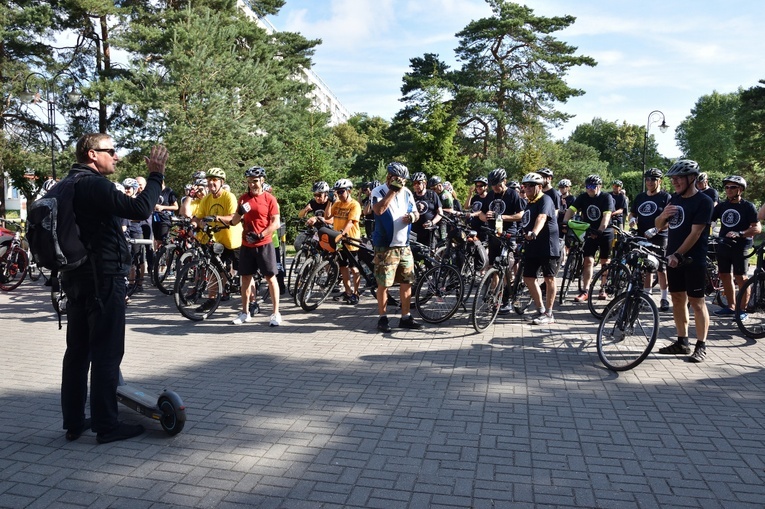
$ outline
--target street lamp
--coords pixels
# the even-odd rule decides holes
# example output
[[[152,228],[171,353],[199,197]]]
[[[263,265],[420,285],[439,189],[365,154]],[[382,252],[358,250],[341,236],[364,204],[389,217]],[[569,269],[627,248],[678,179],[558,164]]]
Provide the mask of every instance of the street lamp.
[[[644,142],[642,163],[643,177],[645,176],[646,168],[647,143],[648,141],[650,126],[655,123],[657,123],[661,118],[661,123],[658,127],[662,133],[665,133],[669,127],[666,123],[664,114],[659,110],[654,110],[649,114],[644,135]],[[642,179],[643,185],[643,191],[646,191],[645,178]]]
[[[34,93],[29,91],[27,85],[29,78],[33,76],[37,76],[43,80],[45,99],[47,103],[47,124],[50,137],[51,159],[51,171],[54,182],[57,178],[55,163],[55,142],[56,120],[56,98],[53,89],[58,78],[64,73],[69,74],[68,71],[61,71],[49,78],[42,74],[37,72],[33,72],[27,75],[24,81],[24,91],[19,94],[19,98],[26,103],[37,102],[41,99],[39,92]],[[78,102],[81,98],[81,94],[72,85],[71,89],[65,94],[68,101],[74,104]]]

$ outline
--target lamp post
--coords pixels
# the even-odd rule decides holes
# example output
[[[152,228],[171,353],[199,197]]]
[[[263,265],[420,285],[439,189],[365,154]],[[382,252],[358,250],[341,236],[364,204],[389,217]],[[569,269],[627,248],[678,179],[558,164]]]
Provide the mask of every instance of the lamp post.
[[[49,78],[38,72],[33,72],[27,75],[24,81],[24,91],[19,94],[19,98],[26,103],[37,102],[39,99],[39,91],[36,93],[30,92],[27,87],[27,83],[32,76],[36,76],[42,79],[44,84],[43,90],[47,104],[47,125],[50,136],[51,162],[51,174],[54,181],[56,180],[55,151],[56,111],[56,97],[54,91],[56,80],[63,74],[69,74],[68,71],[61,71]],[[73,84],[71,90],[66,93],[67,99],[72,103],[76,103],[81,99],[81,94],[74,89]]]
[[[658,127],[662,133],[665,133],[669,127],[666,123],[664,114],[659,110],[655,110],[649,113],[644,136],[644,142],[642,162],[642,172],[645,176],[646,168],[647,145],[649,134],[650,126],[655,123],[657,123],[661,118],[661,123]],[[642,179],[643,185],[643,191],[646,191],[645,178]]]

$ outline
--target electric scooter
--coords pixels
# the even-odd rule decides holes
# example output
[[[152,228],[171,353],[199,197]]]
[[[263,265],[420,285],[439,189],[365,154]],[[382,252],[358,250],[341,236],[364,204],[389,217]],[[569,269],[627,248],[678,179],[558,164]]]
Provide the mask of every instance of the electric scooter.
[[[138,387],[126,384],[120,371],[119,383],[117,390],[117,396],[118,402],[145,416],[159,421],[163,429],[168,435],[173,436],[181,432],[185,424],[186,418],[185,406],[177,393],[165,389],[156,400],[142,389]]]

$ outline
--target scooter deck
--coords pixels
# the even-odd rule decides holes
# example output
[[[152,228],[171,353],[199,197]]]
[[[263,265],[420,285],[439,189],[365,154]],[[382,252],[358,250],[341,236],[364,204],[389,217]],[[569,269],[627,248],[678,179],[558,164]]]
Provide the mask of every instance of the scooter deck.
[[[129,407],[143,415],[157,420],[161,418],[163,414],[158,410],[156,396],[148,395],[140,388],[129,385],[121,385],[117,387],[117,398],[119,402]]]

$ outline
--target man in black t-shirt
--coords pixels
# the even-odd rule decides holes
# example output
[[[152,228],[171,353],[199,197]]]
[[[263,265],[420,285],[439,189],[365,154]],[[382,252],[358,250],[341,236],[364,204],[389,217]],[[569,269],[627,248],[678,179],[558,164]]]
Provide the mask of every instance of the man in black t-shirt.
[[[612,220],[616,220],[619,227],[624,229],[624,219],[629,211],[629,201],[623,189],[623,182],[620,180],[614,180],[612,183],[612,191],[611,195],[614,200],[614,205],[615,209],[612,215]]]
[[[412,223],[411,229],[417,236],[417,242],[433,248],[435,247],[434,241],[436,229],[433,228],[440,222],[443,217],[443,213],[441,201],[437,193],[433,190],[427,188],[427,178],[425,174],[421,172],[416,172],[412,176],[413,195],[419,218],[415,223]]]
[[[586,191],[578,196],[566,212],[564,219],[565,225],[577,212],[581,212],[582,220],[590,224],[583,247],[584,260],[581,279],[582,291],[574,300],[578,302],[586,302],[588,298],[588,290],[593,273],[595,253],[599,251],[599,257],[601,266],[607,265],[609,261],[612,243],[614,238],[613,229],[610,225],[610,219],[614,209],[614,201],[610,193],[602,193],[602,179],[597,175],[589,175],[585,181]],[[606,297],[602,293],[599,297]]]
[[[697,190],[708,196],[713,201],[713,205],[716,206],[719,202],[719,193],[713,188],[709,186],[708,181],[708,175],[704,172],[700,172],[696,180],[696,186]]]
[[[723,183],[726,200],[718,203],[713,212],[712,221],[720,220],[721,226],[719,237],[724,240],[717,245],[716,256],[720,279],[722,283],[725,297],[728,305],[715,311],[715,316],[735,316],[735,298],[734,281],[740,290],[745,283],[748,269],[748,260],[745,256],[745,251],[749,250],[753,244],[752,237],[761,232],[761,227],[757,217],[757,212],[753,203],[743,199],[742,195],[747,185],[746,180],[740,176],[735,175],[724,178]],[[749,299],[748,294],[743,297],[742,302],[746,303]],[[742,319],[746,319],[746,313],[742,311]]]
[[[486,176],[481,176],[474,179],[474,185],[470,195],[467,200],[464,208],[469,219],[469,226],[477,232],[479,240],[484,241],[487,239],[487,232],[483,229],[487,226],[486,222],[481,220],[480,215],[482,209],[488,198],[488,180]]]
[[[673,306],[673,315],[678,335],[677,341],[671,345],[659,349],[659,354],[687,354],[691,352],[688,334],[689,315],[687,306],[689,302],[693,310],[697,340],[694,351],[689,360],[693,362],[703,362],[706,357],[706,341],[709,323],[709,317],[705,301],[706,261],[709,229],[713,211],[713,204],[710,198],[696,189],[695,181],[700,169],[697,162],[690,160],[677,160],[667,173],[670,178],[675,191],[663,212],[656,218],[655,225],[659,231],[669,227],[667,250],[670,254],[667,258],[667,272],[668,284]]]

